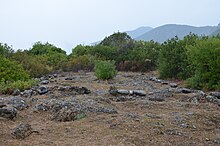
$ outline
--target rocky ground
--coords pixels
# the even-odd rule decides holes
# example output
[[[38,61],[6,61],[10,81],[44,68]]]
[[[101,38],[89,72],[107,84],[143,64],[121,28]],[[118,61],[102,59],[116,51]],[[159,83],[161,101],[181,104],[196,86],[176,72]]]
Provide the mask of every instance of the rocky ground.
[[[167,146],[171,145],[186,146],[220,145],[220,92],[214,92],[205,93],[201,91],[182,88],[181,82],[176,81],[164,81],[156,78],[154,73],[131,73],[119,72],[117,76],[112,80],[108,81],[101,81],[96,78],[93,73],[85,73],[68,73],[56,74],[40,78],[41,83],[38,87],[22,92],[18,90],[13,93],[13,96],[0,96],[0,145],[66,145],[70,146],[75,145],[127,145],[147,146],[145,145]]]

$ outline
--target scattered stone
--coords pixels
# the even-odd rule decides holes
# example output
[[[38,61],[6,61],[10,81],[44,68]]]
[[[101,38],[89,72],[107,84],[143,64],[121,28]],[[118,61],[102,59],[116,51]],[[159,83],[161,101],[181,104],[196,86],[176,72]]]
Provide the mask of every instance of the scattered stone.
[[[177,93],[182,93],[186,94],[194,92],[190,89],[186,88],[178,88],[177,91]]]
[[[150,114],[145,114],[145,116],[150,118],[157,119],[161,119],[161,117],[157,115],[153,114],[152,114],[148,113]]]
[[[116,96],[118,92],[117,88],[114,86],[110,86],[109,93],[114,96]]]
[[[27,137],[33,133],[33,129],[32,129],[31,125],[27,124],[21,124],[17,126],[17,127],[13,129],[11,134],[17,139],[23,139]]]
[[[163,81],[159,79],[155,80],[156,83],[162,83]]]
[[[167,85],[170,84],[166,81],[162,81],[161,84],[163,85]]]
[[[183,133],[175,129],[169,129],[171,130],[166,130],[165,133],[169,135],[175,135],[182,136],[183,134]]]
[[[135,100],[136,98],[132,96],[117,96],[115,99],[116,102],[120,102],[131,101]]]
[[[75,79],[74,77],[68,77],[64,79],[67,80],[71,81]]]
[[[199,102],[197,98],[195,96],[191,101],[191,103],[196,104],[196,105],[200,103]]]
[[[85,87],[70,86],[62,86],[57,89],[60,91],[72,92],[73,91],[79,94],[89,94],[92,92],[90,90]]]
[[[177,88],[179,86],[175,83],[170,83],[170,87],[173,88]]]
[[[18,89],[17,89],[13,91],[12,95],[15,96],[19,96],[21,93],[22,92]]]
[[[165,101],[165,97],[161,96],[156,96],[154,97],[149,97],[149,100],[152,101],[156,101],[160,102]]]
[[[138,113],[126,113],[124,114],[123,115],[123,116],[128,117],[133,119],[137,119],[141,116],[139,116]]]
[[[49,80],[44,80],[40,82],[42,83],[40,84],[44,84],[45,85],[49,83]]]
[[[76,117],[78,113],[75,109],[71,108],[72,109],[65,108],[63,108],[56,113],[54,115],[52,119],[56,121],[63,122],[72,121],[76,120]]]
[[[158,80],[157,79],[156,77],[150,77],[149,80],[154,81]]]
[[[48,91],[47,87],[43,86],[40,86],[38,90],[36,91],[41,95],[47,93]]]
[[[207,95],[209,96],[206,96],[207,101],[212,102],[216,102],[217,103],[218,102],[218,98],[213,96]]]
[[[219,99],[220,99],[220,92],[212,92],[208,95],[216,97]]]
[[[130,91],[129,93],[129,90],[120,89],[122,90],[117,90],[117,93],[123,95],[129,95]]]
[[[18,110],[23,110],[28,108],[29,107],[25,99],[22,98],[17,96],[11,96],[13,97],[9,97],[6,99],[6,103],[11,106],[17,109]]]
[[[29,89],[31,90],[26,90],[22,92],[21,91],[21,96],[24,97],[30,98],[32,96],[33,92],[33,90]]]
[[[220,139],[217,139],[213,140],[213,143],[218,144],[220,144]]]
[[[1,117],[12,120],[17,116],[17,110],[15,108],[11,107],[7,107],[5,108],[0,108],[0,117]]]
[[[143,90],[133,90],[133,94],[140,96],[146,96],[146,92]]]

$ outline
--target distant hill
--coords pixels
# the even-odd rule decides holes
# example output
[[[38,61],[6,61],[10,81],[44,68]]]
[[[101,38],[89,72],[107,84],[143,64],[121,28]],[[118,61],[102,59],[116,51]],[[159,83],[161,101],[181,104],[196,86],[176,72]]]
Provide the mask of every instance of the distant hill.
[[[200,36],[203,35],[209,35],[213,33],[213,32],[217,30],[217,26],[210,26],[198,27],[186,25],[168,24],[153,29],[146,33],[134,39],[139,40],[143,40],[147,41],[152,40],[159,42],[163,42],[167,40],[176,36],[177,36],[181,39],[185,36],[189,34],[191,32],[196,34]]]
[[[128,31],[125,32],[130,36],[132,36],[130,37],[134,39],[148,32],[154,28],[151,27],[140,27],[134,30]]]
[[[220,22],[217,27],[217,31],[216,29],[211,35],[213,36],[220,35]]]

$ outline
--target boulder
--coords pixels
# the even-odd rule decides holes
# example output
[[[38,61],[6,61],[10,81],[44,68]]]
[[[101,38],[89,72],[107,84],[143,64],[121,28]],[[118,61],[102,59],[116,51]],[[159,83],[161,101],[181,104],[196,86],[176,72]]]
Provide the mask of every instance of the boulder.
[[[40,95],[44,94],[48,92],[48,88],[45,86],[40,86],[37,90],[37,91]]]
[[[17,89],[13,91],[12,95],[15,96],[19,96],[21,93],[22,92],[18,89]]]
[[[33,129],[32,129],[31,125],[27,124],[21,124],[19,125],[13,129],[11,135],[12,133],[12,137],[13,136],[17,139],[23,139],[27,137],[33,133]]]
[[[110,86],[109,93],[114,96],[116,96],[118,92],[117,88],[113,86]]]
[[[146,92],[143,90],[133,90],[133,94],[140,96],[146,96]]]
[[[170,83],[170,87],[173,88],[177,88],[179,86],[175,83]]]
[[[40,84],[45,84],[43,85],[49,84],[49,80],[44,80],[40,82],[42,83]]]
[[[7,104],[17,109],[18,110],[23,110],[28,108],[29,106],[26,101],[26,100],[21,97],[15,96],[11,96],[13,97],[8,97],[5,101]]]
[[[1,117],[12,120],[17,116],[17,110],[15,108],[11,107],[3,107],[5,108],[0,108],[0,117]]]
[[[210,95],[218,98],[219,100],[220,98],[220,92],[211,92]]]
[[[78,112],[74,109],[63,108],[56,113],[54,113],[53,120],[61,122],[72,121],[76,120],[76,119]]]
[[[117,90],[117,93],[123,95],[129,95],[130,91],[129,93],[129,90],[120,89],[122,90]]]
[[[23,97],[27,97],[30,98],[32,96],[33,92],[33,90],[31,88],[30,90],[26,90],[22,92],[21,93],[22,98]]]

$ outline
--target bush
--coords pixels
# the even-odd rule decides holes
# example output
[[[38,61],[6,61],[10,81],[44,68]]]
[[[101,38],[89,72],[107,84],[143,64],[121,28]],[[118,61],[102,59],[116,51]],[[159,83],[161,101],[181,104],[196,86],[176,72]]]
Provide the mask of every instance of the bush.
[[[19,81],[11,82],[0,82],[0,94],[12,94],[15,89],[18,89],[22,91],[26,89],[30,89],[33,86],[37,85],[37,81],[35,80],[29,80],[25,81],[17,80]]]
[[[193,77],[189,79],[188,80],[189,85],[194,88],[200,89],[202,88],[211,90],[215,89],[220,90],[220,43],[220,39],[213,38],[209,38],[207,39],[202,39],[198,41],[197,41],[196,45],[189,47],[188,51],[188,55],[191,63],[195,71]]]
[[[115,66],[113,61],[96,61],[95,66],[95,74],[98,79],[106,80],[111,79],[116,76],[117,72],[115,68],[117,67]]]
[[[29,76],[27,72],[23,69],[22,65],[15,63],[17,62],[10,61],[10,60],[3,57],[0,57],[0,81],[6,82],[11,81],[19,81],[17,80],[25,81],[29,79]]]

